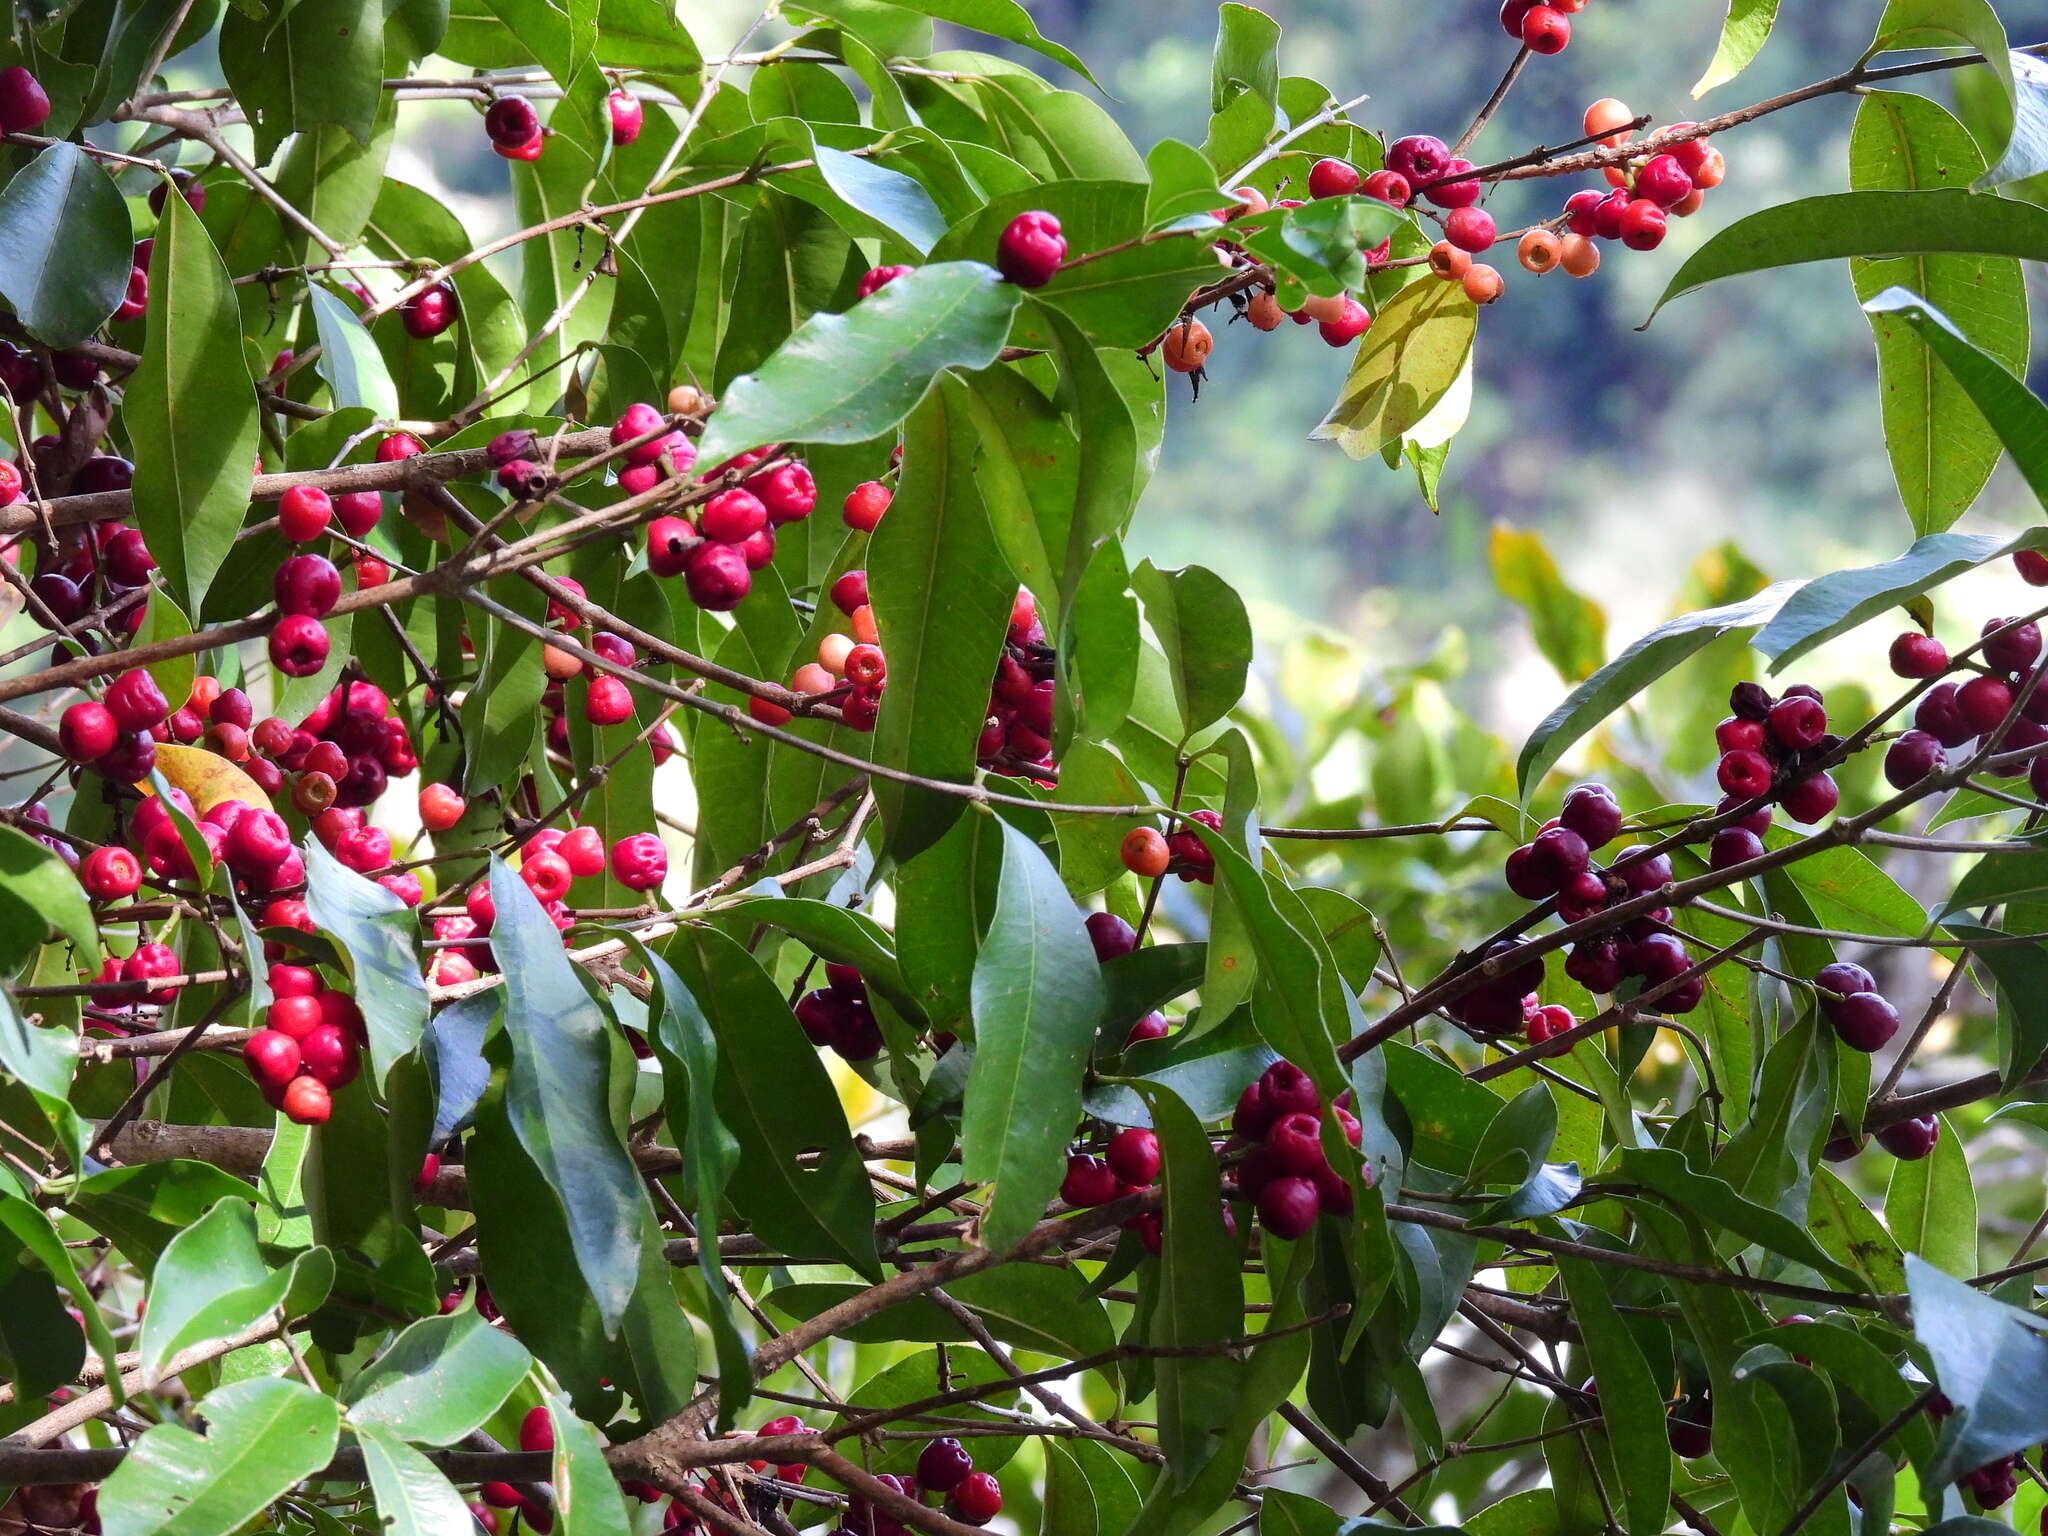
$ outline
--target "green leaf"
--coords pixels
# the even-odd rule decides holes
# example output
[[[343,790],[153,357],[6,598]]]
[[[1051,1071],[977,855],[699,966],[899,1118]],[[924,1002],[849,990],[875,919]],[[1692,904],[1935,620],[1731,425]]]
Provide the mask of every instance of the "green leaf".
[[[1952,524],[1975,500],[1999,459],[2000,441],[1955,370],[1931,366],[1927,341],[1897,312],[1867,309],[1877,348],[1886,441],[1896,480],[1916,533],[1936,532]],[[1855,190],[1912,190],[1964,184],[1983,170],[1983,158],[1967,128],[1936,103],[1916,95],[1874,91],[1859,106],[1850,144],[1851,183]],[[1962,255],[1919,255],[1887,261],[1853,261],[1851,273],[1859,300],[1868,302],[1900,286],[1926,298],[1931,308],[1966,314],[1976,339],[2010,370],[2023,370],[2028,348],[2028,321],[2023,281],[2016,260]]]
[[[1950,320],[1917,296],[1894,287],[1865,304],[1866,313],[1897,316],[1922,339],[1969,396],[2001,443],[2012,453],[2015,464],[2037,497],[2048,502],[2048,410],[2002,360],[1974,346]]]
[[[1556,1262],[1598,1386],[1601,1420],[1620,1475],[1621,1486],[1614,1495],[1624,1505],[1626,1530],[1648,1536],[1663,1530],[1668,1522],[1671,1458],[1660,1389],[1638,1341],[1615,1305],[1605,1276],[1593,1261],[1559,1255]]]
[[[1103,1012],[1104,990],[1081,916],[1049,860],[1025,834],[1003,821],[1003,860],[994,917],[975,964],[972,993],[976,1052],[966,1091],[961,1127],[963,1177],[995,1186],[982,1226],[982,1242],[998,1252],[1009,1248],[1036,1223],[1064,1177],[1066,1147],[1081,1106],[1083,1076]]]
[[[889,658],[889,708],[882,711],[872,738],[875,762],[927,778],[965,783],[974,777],[976,744],[1015,594],[975,484],[979,448],[963,386],[948,385],[928,396],[906,423],[903,484],[870,542],[867,570],[882,645]],[[878,778],[874,790],[884,818],[888,850],[901,862],[937,841],[966,803],[957,797]]]
[[[1381,311],[1360,343],[1338,399],[1309,437],[1337,442],[1349,458],[1368,459],[1416,427],[1452,387],[1465,368],[1476,335],[1477,310],[1458,284],[1420,281],[1402,289]]]
[[[561,936],[524,880],[494,855],[489,878],[496,914],[490,940],[505,976],[504,1026],[514,1048],[505,1104],[519,1141],[563,1204],[577,1261],[608,1335],[615,1332],[631,1298],[638,1271],[638,1235],[650,1213],[648,1195],[613,1122],[610,1106],[614,1027],[564,953]]]
[[[562,1536],[630,1536],[631,1529],[620,1485],[605,1463],[603,1443],[591,1426],[578,1417],[563,1398],[553,1394],[547,1402],[555,1439],[551,1482]]]
[[[1146,199],[1145,222],[1148,227],[1156,227],[1178,219],[1225,207],[1228,200],[1218,186],[1215,170],[1197,148],[1172,138],[1164,138],[1156,142],[1146,157],[1150,184]]]
[[[1279,91],[1278,49],[1281,33],[1280,25],[1259,9],[1231,0],[1219,7],[1218,31],[1212,62],[1212,113],[1221,111],[1239,94],[1249,92],[1266,104],[1269,112],[1277,110]]]
[[[922,256],[946,231],[945,218],[925,187],[909,176],[879,164],[874,159],[852,155],[820,143],[815,144],[814,155],[821,178],[832,191],[850,207],[876,221]]]
[[[1242,697],[1253,650],[1250,622],[1241,598],[1224,580],[1200,565],[1162,572],[1147,559],[1131,575],[1131,585],[1143,601],[1145,615],[1167,659],[1174,696],[1180,710],[1183,742],[1225,715]]]
[[[1989,0],[1889,0],[1866,58],[1885,51],[1959,46],[1981,52],[1986,69],[1996,78],[2009,101],[2013,93],[2010,53],[2005,30]]]
[[[915,1352],[861,1381],[849,1395],[849,1400],[873,1408],[899,1407],[928,1397],[940,1388],[942,1376],[950,1387],[966,1385],[996,1387],[1006,1375],[982,1350],[956,1347],[943,1354],[936,1348]],[[1019,1437],[999,1433],[982,1436],[963,1431],[958,1436],[980,1470],[995,1471],[1008,1462],[1019,1448]],[[876,1473],[910,1474],[924,1445],[917,1440],[883,1442],[869,1468]],[[988,1411],[977,1403],[959,1403],[944,1408],[945,1416],[1001,1424],[1005,1415]],[[979,1401],[1007,1410],[1021,1388],[993,1391]]]
[[[278,7],[275,14],[254,20],[237,9],[223,21],[219,38],[220,65],[255,130],[256,163],[266,163],[287,135],[328,123],[343,128],[360,143],[367,143],[382,93],[384,0],[329,0],[309,7]]]
[[[381,1528],[392,1536],[442,1536],[463,1530],[471,1518],[460,1493],[437,1466],[393,1432],[379,1425],[352,1421],[351,1425],[362,1454]]]
[[[117,1347],[94,1295],[81,1276],[49,1215],[26,1198],[0,1190],[0,1224],[24,1251],[28,1252],[69,1295],[83,1320],[85,1332],[113,1387],[117,1405],[126,1399],[119,1386],[120,1374],[115,1362]],[[75,1376],[76,1365],[65,1381]]]
[[[1155,1277],[1150,1341],[1156,1347],[1191,1352],[1243,1333],[1242,1285],[1235,1246],[1223,1224],[1219,1170],[1207,1135],[1191,1112],[1170,1093],[1153,1087],[1146,1095],[1162,1150],[1162,1246]],[[1183,1488],[1216,1456],[1243,1389],[1244,1362],[1227,1353],[1205,1355],[1161,1356],[1155,1363],[1160,1445],[1166,1456],[1168,1479]]]
[[[1916,1255],[1908,1254],[1906,1265],[1914,1336],[1933,1361],[1935,1381],[1957,1409],[1943,1431],[1934,1464],[1922,1471],[1923,1482],[1930,1487],[2037,1442],[2048,1432],[2048,1341],[2038,1332],[2039,1320],[1968,1286]]]
[[[1039,1536],[1117,1536],[1130,1528],[1143,1502],[1132,1476],[1116,1453],[1094,1440],[1046,1440],[1046,1473]],[[1266,1509],[1279,1490],[1268,1490]],[[982,1453],[975,1452],[978,1464]]]
[[[1568,683],[1578,682],[1599,669],[1605,654],[1605,614],[1598,604],[1566,585],[1539,533],[1517,530],[1497,520],[1489,537],[1488,552],[1496,586],[1529,614],[1537,648]]]
[[[1814,1237],[1837,1260],[1856,1272],[1864,1289],[1879,1294],[1899,1294],[1905,1287],[1903,1254],[1898,1243],[1853,1190],[1828,1168],[1816,1169],[1808,1222]]]
[[[1525,796],[1567,749],[1614,712],[1676,666],[1723,635],[1765,624],[1800,584],[1783,581],[1741,601],[1680,616],[1639,638],[1614,660],[1589,677],[1540,723],[1524,746],[1517,763],[1517,782]]]
[[[1320,295],[1365,288],[1367,280],[1366,253],[1390,238],[1396,230],[1409,226],[1406,216],[1376,198],[1358,196],[1320,199],[1280,214],[1261,215],[1259,231],[1244,242],[1279,271]]]
[[[105,1536],[228,1536],[258,1515],[295,1484],[328,1465],[338,1444],[340,1420],[336,1402],[310,1386],[282,1378],[257,1378],[218,1387],[203,1399],[207,1431],[203,1437],[175,1423],[158,1424],[142,1435],[100,1489],[100,1516]]]
[[[168,1244],[155,1268],[140,1343],[141,1368],[150,1382],[172,1356],[191,1345],[236,1334],[262,1320],[289,1298],[300,1315],[323,1300],[333,1272],[333,1260],[324,1248],[307,1250],[282,1269],[269,1269],[259,1252],[254,1213],[245,1201],[222,1200]]]
[[[1769,37],[1776,18],[1779,0],[1729,0],[1728,11],[1714,57],[1706,71],[1693,87],[1691,94],[1696,99],[1740,74],[1755,57]]]
[[[0,918],[0,952],[10,967],[53,932],[71,945],[81,968],[98,969],[101,953],[96,921],[76,876],[56,851],[15,828],[7,827],[0,834]]]
[[[1885,1219],[1899,1247],[1950,1273],[1966,1277],[1977,1272],[1978,1224],[1976,1195],[1962,1144],[1954,1124],[1944,1122],[1932,1153],[1921,1159],[1895,1162],[1885,1198]]]
[[[486,1422],[512,1393],[529,1369],[532,1357],[519,1342],[471,1309],[423,1319],[406,1327],[380,1356],[349,1381],[339,1394],[353,1428],[375,1427],[407,1441],[435,1446],[452,1445]]]
[[[1203,830],[1201,836],[1216,860],[1217,878],[1242,916],[1250,950],[1257,960],[1252,1009],[1259,1033],[1278,1054],[1307,1071],[1327,1100],[1348,1088],[1335,1054],[1335,1040],[1343,1022],[1326,1018],[1321,960],[1314,944],[1286,920],[1257,868],[1226,837]]]
[[[1175,319],[1192,291],[1222,273],[1212,252],[1212,241],[1223,226],[1205,222],[1199,229],[1168,231],[1077,265],[1064,267],[1034,293],[1034,299],[1060,312],[1097,346],[1139,348],[1150,346]],[[1086,254],[1069,236],[1070,253]]]
[[[739,1142],[739,1163],[727,1191],[733,1203],[757,1233],[784,1253],[810,1255],[846,1263],[871,1278],[880,1276],[873,1235],[873,1207],[864,1170],[830,1079],[774,982],[736,941],[711,928],[687,927],[665,943],[662,952],[698,1004],[718,1043],[716,1098],[718,1118]],[[799,1155],[816,1153],[812,1166],[799,1167]]]
[[[1800,1223],[1744,1197],[1724,1178],[1698,1172],[1687,1165],[1684,1155],[1674,1148],[1625,1148],[1620,1155],[1621,1179],[1638,1184],[1668,1200],[1675,1210],[1744,1237],[1798,1263],[1806,1264],[1837,1283],[1854,1286],[1860,1282],[1855,1272],[1836,1261]]]
[[[243,356],[239,307],[229,274],[199,221],[180,196],[167,198],[150,262],[147,334],[141,361],[126,388],[123,417],[134,444],[136,518],[173,598],[188,616],[203,613],[203,598],[232,547],[247,510],[249,488],[259,444],[258,405]]]
[[[315,837],[307,836],[301,848],[308,875],[307,906],[316,925],[334,937],[354,980],[356,998],[367,1028],[374,1080],[386,1084],[395,1065],[418,1047],[431,1007],[417,949],[417,918],[395,894],[337,861]]]
[[[697,1232],[717,1231],[723,1194],[740,1161],[739,1142],[719,1118],[716,1106],[717,1048],[713,1030],[696,1001],[669,963],[635,938],[631,942],[655,985],[652,1039],[662,1065],[664,1101],[671,1124],[682,1128],[686,1168],[694,1194],[693,1218]],[[698,1266],[711,1304],[709,1320],[718,1354],[722,1420],[727,1427],[751,1393],[750,1352],[733,1316],[732,1299],[715,1244],[698,1245]]]
[[[0,1079],[12,1078],[27,1088],[50,1121],[73,1162],[82,1165],[89,1138],[69,1098],[73,1075],[78,1063],[78,1035],[75,1025],[30,1023],[10,992],[0,992]]]
[[[315,283],[308,290],[321,351],[314,364],[321,378],[327,382],[338,408],[363,407],[372,410],[380,420],[396,420],[400,413],[398,393],[382,356],[350,306],[323,285]]]
[[[922,266],[892,282],[844,314],[814,313],[754,372],[733,379],[700,444],[701,456],[711,462],[771,442],[858,443],[872,438],[913,412],[946,367],[976,370],[992,364],[1005,342],[1021,292],[984,264],[962,261]]]
[[[74,144],[60,142],[43,149],[0,190],[0,291],[30,334],[54,349],[73,346],[96,331],[123,301],[133,260],[133,239],[128,209],[111,177]]]
[[[1067,48],[1042,36],[1028,11],[1014,0],[891,0],[903,8],[1023,46],[1061,63],[1095,85],[1094,78],[1080,58]]]
[[[2048,249],[2048,208],[1952,188],[1922,191],[1867,191],[1816,196],[1758,211],[1721,230],[1692,254],[1670,281],[1651,316],[1674,299],[1725,278],[1787,266],[1848,257],[1882,258],[1931,253],[1969,253],[2039,260]]]

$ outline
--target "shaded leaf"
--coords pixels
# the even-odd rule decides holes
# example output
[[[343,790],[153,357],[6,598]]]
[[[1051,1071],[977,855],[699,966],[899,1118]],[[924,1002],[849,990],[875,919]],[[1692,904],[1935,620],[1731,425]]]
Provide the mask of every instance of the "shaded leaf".
[[[1200,565],[1162,572],[1147,559],[1131,575],[1131,585],[1143,601],[1146,620],[1161,643],[1181,718],[1183,741],[1224,716],[1242,697],[1252,654],[1251,626],[1241,598],[1224,580]]]
[[[59,142],[40,151],[0,189],[0,290],[29,334],[52,348],[70,347],[92,335],[123,300],[133,262],[133,240],[128,209],[111,177],[74,144]]]
[[[338,861],[316,837],[307,836],[301,850],[308,876],[307,905],[315,924],[334,937],[354,982],[356,999],[366,1024],[374,1079],[385,1084],[398,1061],[415,1050],[426,1026],[430,1002],[417,951],[417,918],[398,896]]]

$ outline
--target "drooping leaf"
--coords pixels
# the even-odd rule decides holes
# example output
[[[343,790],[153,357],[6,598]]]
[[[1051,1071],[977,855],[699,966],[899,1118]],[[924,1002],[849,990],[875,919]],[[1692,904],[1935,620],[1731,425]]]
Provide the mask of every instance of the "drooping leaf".
[[[1588,1259],[1559,1256],[1557,1268],[1571,1301],[1598,1389],[1602,1423],[1622,1481],[1615,1496],[1624,1506],[1628,1531],[1652,1534],[1662,1530],[1667,1520],[1671,1458],[1658,1383],[1625,1319],[1615,1308],[1608,1280],[1598,1265]]]
[[[1704,74],[1693,86],[1691,94],[1696,99],[1741,73],[1755,57],[1769,37],[1776,18],[1779,0],[1729,0],[1728,11],[1714,57]]]
[[[321,352],[315,361],[318,372],[328,384],[338,408],[364,407],[374,411],[380,419],[396,419],[400,413],[398,394],[381,353],[348,304],[318,283],[309,286],[308,292]]]
[[[1567,585],[1538,533],[1517,529],[1497,520],[1489,537],[1488,553],[1496,585],[1528,613],[1537,648],[1567,682],[1581,681],[1599,668],[1605,653],[1605,615],[1599,605]]]
[[[1616,658],[1584,681],[1536,728],[1523,748],[1517,763],[1517,780],[1525,795],[1571,746],[1648,685],[1723,635],[1765,624],[1800,584],[1787,580],[1739,602],[1683,615],[1642,636]]]
[[[715,1091],[718,1118],[739,1142],[739,1162],[728,1186],[729,1197],[754,1229],[783,1252],[836,1260],[871,1276],[878,1275],[870,1198],[862,1164],[824,1068],[775,984],[740,944],[711,928],[686,928],[661,947],[719,1042]]]
[[[255,130],[257,163],[266,162],[288,134],[330,124],[345,129],[359,142],[367,142],[377,111],[383,83],[383,0],[332,0],[310,8],[284,7],[258,19],[232,9],[222,24],[219,42],[222,69]]]
[[[1146,560],[1131,575],[1132,586],[1143,601],[1146,619],[1166,656],[1175,699],[1179,707],[1184,740],[1223,717],[1241,699],[1252,655],[1252,629],[1241,598],[1223,579],[1199,565],[1163,572]]]
[[[993,922],[975,963],[973,980],[974,1062],[967,1084],[961,1131],[964,1177],[994,1183],[993,1199],[983,1220],[983,1242],[997,1251],[1011,1246],[1037,1221],[1065,1174],[1065,1148],[1080,1110],[1083,1074],[1102,1015],[1104,992],[1083,922],[1052,864],[1028,837],[1004,821],[1002,867]]]
[[[961,261],[924,265],[892,282],[844,314],[815,313],[756,369],[732,381],[700,444],[703,457],[712,463],[767,442],[857,443],[871,439],[912,412],[944,368],[980,369],[993,361],[1004,344],[1021,292],[984,264]]]
[[[392,1431],[374,1423],[359,1423],[352,1420],[351,1427],[360,1446],[378,1516],[389,1536],[440,1536],[460,1530],[471,1517],[460,1493],[437,1466]]]
[[[133,263],[132,234],[127,208],[109,175],[76,145],[60,142],[43,149],[0,190],[0,292],[30,334],[52,348],[71,347],[97,330],[122,302]]]
[[[307,905],[315,924],[334,937],[352,972],[357,1001],[367,1027],[373,1074],[380,1083],[387,1081],[400,1059],[415,1051],[428,1020],[429,998],[416,946],[417,922],[401,898],[338,861],[317,839],[308,835],[301,849],[308,876]]]
[[[1477,332],[1477,310],[1458,284],[1421,281],[1402,289],[1380,312],[1359,345],[1340,396],[1309,437],[1337,442],[1349,458],[1369,459],[1423,421],[1463,373]]]
[[[554,1432],[554,1454],[551,1483],[563,1536],[629,1536],[632,1529],[620,1485],[604,1460],[604,1445],[593,1428],[577,1416],[564,1397],[551,1396],[546,1404]]]
[[[1885,258],[1919,254],[1968,253],[2038,259],[2048,250],[2048,209],[2001,198],[1976,195],[1962,188],[1920,191],[1867,191],[1816,196],[1762,210],[1725,227],[1693,253],[1669,282],[1657,308],[1717,280],[1780,267],[1848,257]]]
[[[188,616],[202,614],[204,598],[241,528],[259,442],[259,409],[242,350],[239,305],[228,273],[199,220],[180,197],[167,198],[150,260],[147,334],[141,362],[127,385],[123,415],[135,449],[134,498],[138,523],[175,601]]]
[[[426,1318],[409,1325],[377,1359],[346,1383],[340,1394],[354,1429],[373,1426],[412,1443],[452,1445],[491,1417],[530,1369],[531,1357],[523,1345],[470,1309],[446,1315]]]
[[[1914,1334],[1933,1362],[1935,1382],[1957,1410],[1943,1426],[1934,1463],[1923,1476],[1937,1484],[2036,1442],[2048,1431],[2048,1346],[2034,1318],[1974,1289],[1919,1256],[1908,1253],[1906,1265]]]
[[[491,943],[505,975],[504,1027],[514,1047],[505,1100],[515,1134],[563,1205],[578,1265],[609,1335],[619,1326],[638,1278],[638,1235],[650,1212],[649,1199],[612,1119],[610,1086],[615,1032],[612,1022],[588,992],[563,950],[560,934],[526,883],[501,860],[493,857],[489,886],[496,910]]]
[[[240,1529],[295,1484],[328,1464],[339,1440],[339,1414],[335,1400],[296,1380],[258,1377],[217,1388],[205,1396],[206,1433],[202,1436],[176,1423],[161,1423],[142,1434],[101,1488],[101,1521],[107,1536],[220,1536]]]
[[[1969,508],[1997,463],[2000,441],[1955,369],[1929,367],[1926,342],[1902,315],[1866,307],[1878,352],[1886,444],[1900,492],[1916,533],[1940,532]],[[1867,95],[1858,110],[1850,146],[1851,185],[1857,190],[1913,190],[1962,184],[1981,171],[1984,161],[1969,130],[1937,104],[1916,94],[1877,92]],[[2028,331],[2026,300],[2018,263],[2013,258],[1966,255],[1916,255],[1888,261],[1851,261],[1851,273],[1859,299],[1869,304],[1899,286],[1926,297],[1932,308],[1966,314],[1973,337],[2010,369],[2025,366]]]

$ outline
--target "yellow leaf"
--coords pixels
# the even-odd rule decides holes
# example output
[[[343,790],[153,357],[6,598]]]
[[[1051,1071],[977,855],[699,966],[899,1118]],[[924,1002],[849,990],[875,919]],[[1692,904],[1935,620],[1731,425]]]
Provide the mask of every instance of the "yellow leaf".
[[[268,797],[244,771],[228,759],[204,749],[172,743],[158,743],[156,753],[156,766],[170,786],[185,791],[201,815],[220,803],[234,799],[266,810],[272,805]],[[154,793],[147,781],[141,786],[145,793]]]

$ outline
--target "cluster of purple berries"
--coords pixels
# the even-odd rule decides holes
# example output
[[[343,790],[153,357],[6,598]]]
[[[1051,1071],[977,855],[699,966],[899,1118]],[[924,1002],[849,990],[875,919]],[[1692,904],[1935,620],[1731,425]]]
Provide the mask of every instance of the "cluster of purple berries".
[[[1883,764],[1888,783],[1905,790],[1948,768],[1947,754],[2002,729],[1999,748],[2016,752],[2048,741],[2048,689],[2038,685],[2021,701],[2022,694],[2041,657],[2043,642],[2038,624],[1994,617],[1983,624],[1982,671],[1962,682],[1939,682],[1920,698],[1911,728],[1892,741]],[[1911,679],[1929,679],[1950,670],[1950,658],[1940,640],[1914,630],[1899,635],[1890,646],[1890,665],[1897,675]],[[2034,758],[2027,772],[2036,797],[2048,797],[2048,758]]]
[[[1738,683],[1730,695],[1731,714],[1716,726],[1716,742],[1722,753],[1716,779],[1728,798],[1719,809],[1724,812],[1750,801],[1774,799],[1792,821],[1808,825],[1818,823],[1836,809],[1840,792],[1831,775],[1817,767],[1841,746],[1841,737],[1829,733],[1823,694],[1809,685],[1794,685],[1776,699],[1758,683]],[[1748,832],[1748,839],[1731,839],[1724,848],[1718,835],[1712,856],[1713,867],[1720,868],[1762,854],[1761,830],[1747,819],[1726,831]]]

